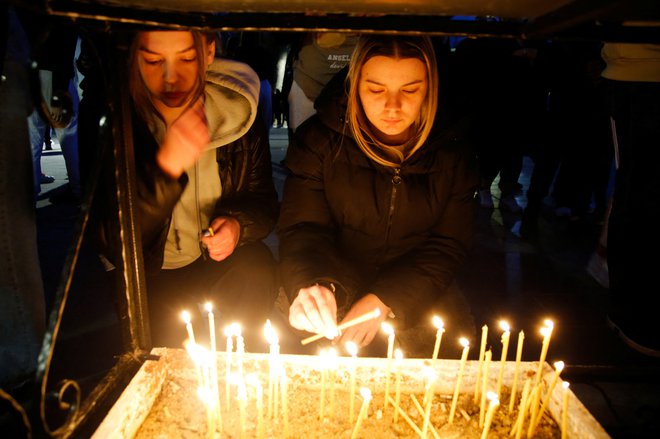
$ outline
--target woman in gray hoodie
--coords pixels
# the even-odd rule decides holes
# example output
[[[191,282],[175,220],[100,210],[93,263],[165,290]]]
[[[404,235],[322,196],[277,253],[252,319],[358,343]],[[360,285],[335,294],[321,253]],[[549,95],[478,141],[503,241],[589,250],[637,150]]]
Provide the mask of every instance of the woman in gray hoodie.
[[[221,326],[237,321],[247,329],[248,349],[256,350],[259,346],[250,346],[251,339],[256,343],[276,297],[274,260],[269,249],[262,241],[273,229],[278,213],[277,195],[273,183],[268,138],[263,125],[256,122],[260,79],[246,64],[215,58],[215,40],[213,35],[190,31],[147,31],[137,33],[130,51],[129,89],[134,106],[134,136],[137,178],[137,220],[141,233],[147,281],[149,309],[154,345],[180,346],[186,335],[178,317],[183,308],[193,310],[197,304],[212,301]]]

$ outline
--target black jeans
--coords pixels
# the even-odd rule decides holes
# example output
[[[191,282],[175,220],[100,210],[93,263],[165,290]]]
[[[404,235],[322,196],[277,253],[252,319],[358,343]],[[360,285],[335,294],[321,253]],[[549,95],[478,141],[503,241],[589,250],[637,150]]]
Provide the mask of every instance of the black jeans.
[[[224,328],[234,322],[240,323],[246,344],[246,350],[252,352],[265,352],[267,345],[263,335],[263,325],[270,315],[277,293],[276,265],[271,252],[267,246],[261,242],[255,242],[236,248],[233,255],[218,263],[204,255],[188,266],[172,270],[160,270],[157,274],[147,275],[148,302],[153,345],[181,348],[188,335],[181,317],[181,312],[186,309],[191,313],[196,339],[206,341],[209,337],[208,318],[203,305],[209,300],[213,304],[216,326],[216,334],[219,350],[224,346]]]

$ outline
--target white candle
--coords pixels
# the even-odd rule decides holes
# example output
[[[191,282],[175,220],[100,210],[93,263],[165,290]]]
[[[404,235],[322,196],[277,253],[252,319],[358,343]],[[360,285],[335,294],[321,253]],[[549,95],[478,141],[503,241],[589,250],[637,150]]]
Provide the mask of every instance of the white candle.
[[[351,439],[355,439],[358,433],[360,425],[367,415],[368,407],[372,397],[371,391],[367,388],[361,388],[360,392],[363,398],[363,402],[360,410],[356,424],[351,435]]]
[[[219,429],[222,433],[222,422],[218,381],[217,357],[216,333],[213,307],[211,303],[207,302],[204,307],[208,313],[209,329],[210,334],[211,374],[211,379],[213,395],[215,399],[214,404],[217,412],[215,416],[217,420]]]
[[[475,382],[474,401],[476,403],[479,397],[480,388],[479,384],[480,378],[482,372],[482,368],[486,347],[488,330],[488,326],[484,325],[482,328],[481,342],[480,347],[478,363],[477,370],[477,374]]]
[[[434,348],[432,356],[432,360],[436,360],[438,357],[440,347],[443,333],[445,332],[443,320],[439,316],[434,316],[432,320],[434,326],[437,328]]]
[[[547,391],[542,403],[541,407],[535,419],[534,419],[532,432],[534,432],[538,425],[546,409],[550,399],[553,391],[559,379],[559,377],[565,366],[564,361],[559,361],[554,363],[555,373],[552,381],[550,386]]]
[[[191,321],[191,317],[189,312],[185,310],[181,313],[182,320],[184,321],[189,339],[192,344],[196,343],[196,342]]]
[[[519,333],[518,338],[515,367],[514,371],[514,375],[511,392],[509,406],[509,411],[510,413],[513,409],[517,393],[517,387],[519,378],[520,366],[522,357],[524,338],[524,332],[521,330]]]
[[[226,401],[227,411],[230,407],[230,394],[231,372],[231,360],[233,348],[233,325],[228,325],[230,326],[225,327],[224,331],[226,338],[226,370],[225,385]]]
[[[279,374],[280,380],[280,391],[282,399],[282,403],[284,424],[284,437],[285,439],[289,437],[289,426],[288,403],[288,386],[285,369],[284,369],[283,365],[280,365]]]
[[[469,343],[468,339],[464,338],[460,338],[459,342],[463,346],[463,350],[461,359],[460,366],[453,397],[448,422],[451,426],[454,417],[461,383],[465,366],[467,359],[469,348]]]
[[[354,342],[348,341],[345,346],[347,351],[352,357],[351,365],[350,382],[349,405],[349,422],[352,424],[354,420],[354,408],[356,388],[356,375],[357,359],[358,347]]]
[[[562,384],[564,391],[562,405],[561,430],[561,438],[566,439],[567,435],[568,413],[569,391],[569,382],[564,381]]]
[[[547,354],[549,346],[551,336],[553,331],[554,325],[552,321],[547,318],[544,322],[545,326],[541,328],[540,332],[543,336],[542,348],[541,352],[537,371],[534,384],[536,386],[538,386],[541,380],[543,367]]]
[[[239,410],[240,424],[240,435],[241,439],[244,439],[246,436],[246,429],[247,415],[246,411],[247,401],[247,394],[246,389],[245,382],[242,376],[239,376],[238,389]]]
[[[256,394],[257,425],[257,438],[264,438],[264,426],[263,393],[263,389],[261,383],[257,377],[255,373],[249,373],[245,378],[247,383],[255,388]]]
[[[500,327],[504,330],[501,338],[502,344],[502,351],[500,363],[500,367],[497,384],[496,391],[498,398],[501,394],[501,389],[504,370],[505,365],[507,356],[510,337],[510,327],[507,321],[502,320],[500,323]]]
[[[274,400],[277,399],[275,382],[276,380],[276,372],[279,362],[279,355],[280,349],[278,336],[271,324],[270,320],[267,320],[264,326],[264,334],[270,348],[269,353],[269,371],[268,394],[269,401],[268,402],[268,413],[267,415],[268,419],[272,419],[274,412]]]
[[[402,353],[401,349],[396,349],[394,354],[395,360],[396,375],[395,396],[395,406],[398,407],[400,403],[401,371],[401,365],[403,357],[403,353]],[[394,419],[394,423],[398,422],[399,411],[395,409]]]
[[[388,401],[390,385],[391,364],[393,355],[394,343],[395,336],[393,327],[388,323],[384,322],[380,324],[382,329],[388,336],[387,361],[385,391],[385,397],[384,406],[386,409],[388,405]]]
[[[337,354],[335,349],[331,347],[328,349],[328,353],[329,359],[328,366],[330,370],[329,378],[330,380],[330,418],[334,420],[335,414],[335,383],[336,379],[337,359]]]
[[[434,388],[437,377],[433,372],[429,377],[427,385],[427,391],[428,397],[426,403],[425,401],[424,419],[422,431],[422,438],[426,438],[428,431],[430,423],[430,412],[434,395]]]
[[[484,426],[486,411],[487,411],[486,406],[487,395],[488,385],[488,379],[490,364],[492,356],[492,351],[489,349],[485,354],[483,369],[484,369],[482,378],[481,387],[480,413],[479,426],[482,427]]]
[[[495,410],[499,405],[499,400],[496,393],[492,392],[488,392],[487,398],[490,400],[489,405],[484,427],[482,432],[481,439],[486,439]]]
[[[243,373],[243,365],[245,349],[244,337],[242,335],[242,329],[239,323],[234,323],[234,333],[236,337],[236,348],[238,368],[239,377],[242,377]]]
[[[325,398],[325,393],[327,366],[326,358],[327,356],[327,352],[324,348],[320,353],[321,367],[321,386],[319,416],[319,420],[322,422],[324,418]]]

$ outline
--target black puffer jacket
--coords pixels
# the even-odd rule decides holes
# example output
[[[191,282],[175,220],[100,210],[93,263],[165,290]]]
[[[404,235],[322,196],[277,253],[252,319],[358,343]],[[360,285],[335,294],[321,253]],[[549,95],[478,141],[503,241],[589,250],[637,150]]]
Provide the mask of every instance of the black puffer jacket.
[[[316,282],[333,282],[337,287],[337,299],[340,315],[359,296],[372,292],[392,309],[401,327],[411,326],[446,289],[463,263],[471,243],[473,216],[473,198],[477,183],[476,160],[467,147],[448,132],[437,134],[397,169],[380,166],[367,158],[354,141],[347,126],[343,122],[343,92],[324,94],[331,97],[327,102],[317,102],[318,113],[299,127],[289,146],[285,163],[291,173],[286,180],[278,227],[281,269],[285,289],[290,298],[294,298],[300,288],[312,285]]]

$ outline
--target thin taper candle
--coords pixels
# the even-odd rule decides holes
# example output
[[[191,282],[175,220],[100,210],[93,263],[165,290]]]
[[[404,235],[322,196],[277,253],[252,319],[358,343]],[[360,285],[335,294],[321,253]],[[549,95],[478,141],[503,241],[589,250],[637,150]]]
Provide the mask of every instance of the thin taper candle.
[[[519,379],[520,367],[522,357],[524,338],[524,332],[521,330],[518,335],[516,358],[513,381],[510,398],[509,405],[509,412],[513,411],[517,393],[517,388]]]
[[[505,365],[507,356],[510,337],[510,328],[509,324],[505,321],[501,321],[499,326],[503,329],[503,333],[501,338],[502,344],[502,351],[501,355],[500,366],[497,383],[496,392],[498,399],[501,394],[501,389],[504,370]]]
[[[469,342],[466,338],[462,338],[459,340],[463,348],[459,371],[453,396],[452,403],[448,420],[448,424],[452,424],[456,408],[458,397],[459,392],[464,370],[467,359],[469,348]]]
[[[488,379],[490,364],[492,357],[492,352],[490,349],[485,353],[485,357],[483,365],[483,370],[481,386],[480,415],[479,424],[480,428],[484,426],[486,411],[487,411],[486,406],[487,395],[488,385]]]
[[[488,327],[487,325],[482,325],[482,332],[480,348],[477,369],[477,373],[475,382],[474,399],[475,404],[478,401],[479,397],[480,388],[479,384],[480,378],[482,371],[482,367],[484,359],[487,341]]]
[[[432,320],[433,324],[437,329],[436,333],[436,337],[432,356],[432,360],[437,360],[441,343],[443,333],[445,332],[443,320],[439,316],[434,316]]]
[[[564,381],[562,384],[564,391],[562,404],[561,427],[561,438],[566,439],[567,435],[568,413],[569,391],[569,382]]]

